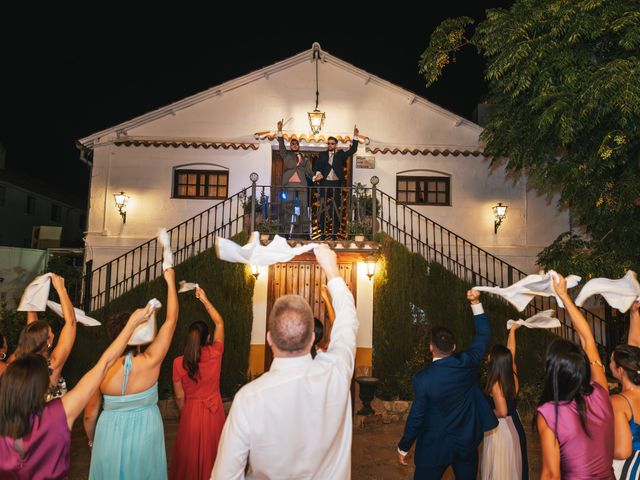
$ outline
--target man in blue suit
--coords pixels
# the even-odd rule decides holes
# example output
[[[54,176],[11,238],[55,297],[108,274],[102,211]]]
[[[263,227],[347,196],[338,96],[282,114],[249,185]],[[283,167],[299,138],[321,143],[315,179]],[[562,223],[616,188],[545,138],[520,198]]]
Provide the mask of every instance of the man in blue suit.
[[[320,182],[321,191],[321,195],[325,200],[332,199],[332,231],[326,233],[336,234],[339,230],[340,216],[337,214],[340,209],[342,201],[342,189],[345,185],[345,168],[347,160],[356,152],[358,147],[359,133],[358,127],[354,126],[354,135],[351,147],[347,150],[341,150],[337,148],[338,140],[332,136],[328,137],[327,142],[327,151],[320,152],[317,162],[316,173],[313,180]]]
[[[447,467],[452,465],[457,479],[476,480],[478,464],[478,447],[483,438],[484,432],[497,428],[498,422],[489,404],[478,385],[478,371],[488,344],[490,333],[487,317],[479,300],[480,293],[469,289],[467,296],[474,314],[475,335],[468,351],[455,352],[456,345],[453,333],[445,327],[433,327],[431,333],[430,350],[433,356],[433,362],[413,377],[414,400],[398,447],[399,463],[406,465],[406,457],[413,443],[417,438],[414,462],[416,466],[414,480],[440,479]]]

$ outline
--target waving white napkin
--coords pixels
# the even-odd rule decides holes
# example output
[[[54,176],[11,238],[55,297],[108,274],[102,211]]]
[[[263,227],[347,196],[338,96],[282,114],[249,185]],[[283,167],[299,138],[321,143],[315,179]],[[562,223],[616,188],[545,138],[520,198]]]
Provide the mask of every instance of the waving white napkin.
[[[170,238],[166,229],[162,228],[159,233],[158,238],[159,243],[163,246],[163,261],[162,268],[163,272],[167,269],[173,267],[174,263],[173,254],[171,249]]]
[[[218,258],[229,262],[265,266],[288,261],[296,256],[309,251],[318,245],[314,243],[311,243],[296,247],[290,247],[286,239],[276,235],[272,241],[266,246],[261,245],[259,237],[259,232],[254,231],[247,245],[241,246],[230,240],[219,237],[217,237],[216,248]]]
[[[552,309],[539,312],[525,320],[519,319],[517,321],[511,320],[507,320],[507,330],[511,329],[513,324],[518,324],[530,328],[539,328],[548,329],[561,327],[561,323],[558,319],[553,317],[555,311]]]
[[[148,303],[154,310],[147,321],[136,328],[128,344],[131,345],[142,345],[150,343],[154,338],[156,334],[156,321],[155,312],[162,307],[161,302],[155,298],[153,298]]]
[[[49,294],[51,283],[51,272],[37,277],[26,287],[19,304],[17,311],[45,311]]]
[[[75,317],[76,315],[76,321],[86,326],[98,326],[102,324],[99,321],[87,316],[84,311],[74,307]],[[61,305],[58,303],[50,300],[45,304],[60,317],[64,317],[63,314]]]
[[[194,290],[199,287],[199,283],[195,283],[187,282],[183,280],[179,282],[179,288],[178,293],[183,293]]]
[[[640,284],[634,271],[628,270],[624,277],[616,280],[612,280],[605,278],[595,278],[588,281],[581,290],[575,302],[577,306],[582,306],[587,298],[596,294],[602,295],[610,306],[624,313],[630,308],[634,301],[640,300]]]
[[[553,278],[557,278],[557,274],[553,269],[544,274],[535,274],[529,275],[510,286],[505,288],[497,287],[479,286],[473,287],[473,290],[482,291],[495,294],[503,297],[518,309],[518,311],[523,311],[533,298],[535,296],[542,296],[547,297],[554,296],[558,305],[563,308],[564,306],[562,302],[553,289]],[[566,276],[567,288],[575,287],[580,282],[581,277],[574,275]]]

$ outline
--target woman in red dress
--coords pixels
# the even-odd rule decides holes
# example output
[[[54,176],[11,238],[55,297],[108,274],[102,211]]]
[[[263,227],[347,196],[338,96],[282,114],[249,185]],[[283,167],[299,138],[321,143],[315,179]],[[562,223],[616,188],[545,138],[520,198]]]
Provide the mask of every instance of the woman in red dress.
[[[221,363],[224,346],[224,325],[222,317],[208,299],[202,288],[196,288],[196,296],[203,304],[215,325],[213,344],[210,340],[209,329],[205,322],[197,321],[191,324],[189,328],[184,354],[176,358],[173,365],[173,383],[177,404],[181,414],[170,471],[170,480],[192,479],[197,480],[209,480],[214,465],[220,437],[225,420],[225,415],[219,387]]]

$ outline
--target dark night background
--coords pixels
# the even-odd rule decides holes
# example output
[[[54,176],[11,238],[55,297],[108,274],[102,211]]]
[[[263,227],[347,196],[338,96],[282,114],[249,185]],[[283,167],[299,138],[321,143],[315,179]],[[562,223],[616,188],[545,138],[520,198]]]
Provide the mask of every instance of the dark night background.
[[[24,173],[81,200],[85,200],[89,169],[80,162],[75,140],[308,49],[317,40],[326,51],[352,64],[417,93],[442,106],[468,118],[484,92],[483,65],[472,48],[463,52],[436,85],[426,89],[417,67],[418,58],[428,44],[430,32],[444,19],[462,15],[483,19],[486,8],[507,7],[513,2],[505,0],[385,3],[383,8],[364,3],[330,5],[326,3],[300,2],[293,5],[286,2],[246,3],[232,11],[186,2],[171,2],[169,7],[152,4],[126,3],[2,2],[0,10],[0,141],[7,150],[7,170]]]

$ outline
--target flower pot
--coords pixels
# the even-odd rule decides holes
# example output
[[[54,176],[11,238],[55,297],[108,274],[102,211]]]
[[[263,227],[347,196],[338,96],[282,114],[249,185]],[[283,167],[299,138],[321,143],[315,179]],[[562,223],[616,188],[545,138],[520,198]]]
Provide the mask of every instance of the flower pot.
[[[365,241],[365,236],[363,235],[355,235],[354,237],[354,241],[359,242]]]

